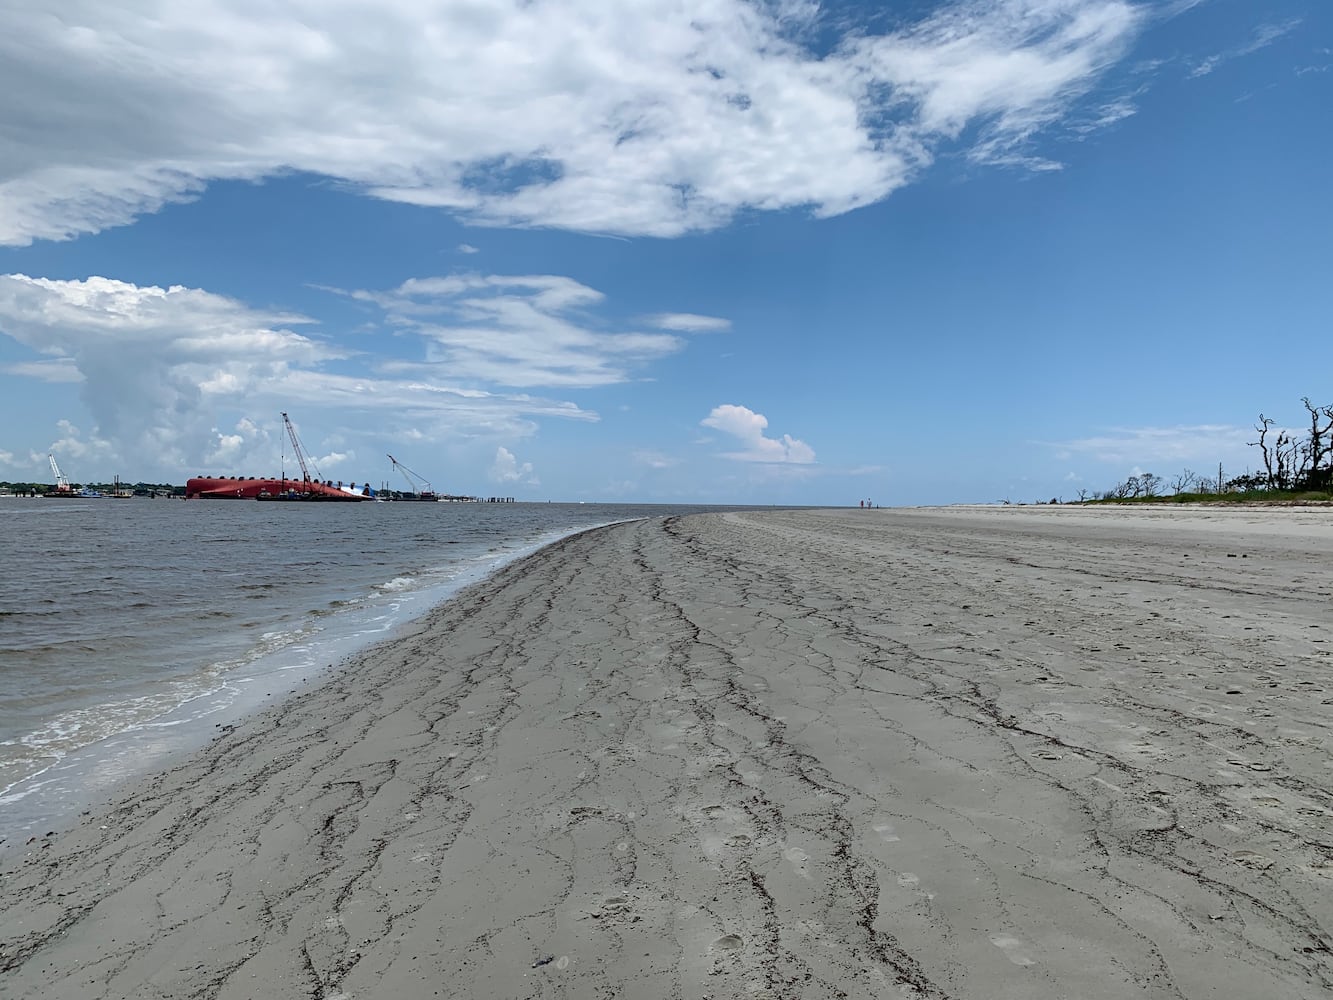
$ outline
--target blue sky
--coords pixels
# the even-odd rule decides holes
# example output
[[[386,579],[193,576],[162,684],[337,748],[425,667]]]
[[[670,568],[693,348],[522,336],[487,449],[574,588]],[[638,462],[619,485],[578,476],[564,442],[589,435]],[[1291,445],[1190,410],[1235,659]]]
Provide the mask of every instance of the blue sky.
[[[1257,465],[1252,424],[1260,412],[1299,427],[1302,395],[1332,403],[1333,207],[1328,178],[1333,132],[1333,7],[1319,0],[1032,0],[874,4],[720,0],[579,2],[114,3],[62,0],[0,16],[0,479],[49,479],[49,451],[72,480],[183,481],[193,474],[267,475],[278,471],[286,410],[325,478],[392,483],[389,452],[444,491],[543,500],[905,504],[1069,499],[1147,470],[1163,476]]]

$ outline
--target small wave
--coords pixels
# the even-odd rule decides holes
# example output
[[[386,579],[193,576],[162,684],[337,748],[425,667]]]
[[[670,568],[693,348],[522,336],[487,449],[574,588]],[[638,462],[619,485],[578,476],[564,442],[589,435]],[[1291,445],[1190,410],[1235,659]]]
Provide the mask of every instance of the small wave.
[[[385,592],[400,592],[409,589],[416,582],[414,577],[397,577],[389,581],[376,585],[374,589]]]
[[[281,643],[287,640],[295,638],[301,634],[301,630],[297,629],[292,630],[274,631],[267,631],[262,633],[260,637],[262,643],[267,644]]]

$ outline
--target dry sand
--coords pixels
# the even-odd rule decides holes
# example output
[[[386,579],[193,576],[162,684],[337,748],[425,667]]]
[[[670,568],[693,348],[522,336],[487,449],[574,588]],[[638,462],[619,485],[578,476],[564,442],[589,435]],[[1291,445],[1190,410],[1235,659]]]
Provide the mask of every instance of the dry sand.
[[[548,548],[440,608],[407,636],[338,671],[326,684],[232,730],[184,764],[129,791],[116,807],[31,851],[0,878],[0,996],[13,997],[253,998],[592,997],[1327,998],[1333,983],[1333,511],[993,509],[723,513],[599,529]]]

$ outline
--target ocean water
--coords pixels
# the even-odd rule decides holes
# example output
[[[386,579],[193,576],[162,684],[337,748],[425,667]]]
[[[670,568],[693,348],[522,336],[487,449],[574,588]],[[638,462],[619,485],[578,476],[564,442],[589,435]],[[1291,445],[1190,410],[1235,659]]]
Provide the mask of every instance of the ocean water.
[[[579,529],[623,520],[722,508],[592,504],[387,503],[287,504],[227,501],[0,498],[0,854],[19,848],[31,838],[66,826],[125,779],[159,768],[177,754],[202,746],[225,724],[309,682],[338,661],[378,640],[504,563]]]

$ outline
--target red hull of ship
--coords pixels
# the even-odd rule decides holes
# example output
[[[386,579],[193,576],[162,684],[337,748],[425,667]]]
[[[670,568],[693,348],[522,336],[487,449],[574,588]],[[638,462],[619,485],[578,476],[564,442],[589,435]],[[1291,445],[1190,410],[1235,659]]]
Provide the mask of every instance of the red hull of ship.
[[[342,489],[317,482],[306,482],[290,479],[266,479],[211,477],[196,477],[188,480],[186,486],[186,499],[255,499],[262,493],[277,495],[291,491],[314,494],[332,499],[353,501],[371,498],[367,495],[351,494]]]

